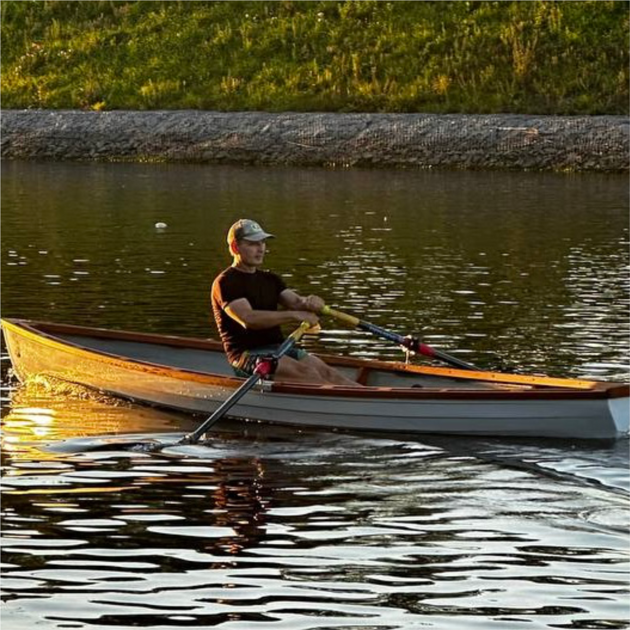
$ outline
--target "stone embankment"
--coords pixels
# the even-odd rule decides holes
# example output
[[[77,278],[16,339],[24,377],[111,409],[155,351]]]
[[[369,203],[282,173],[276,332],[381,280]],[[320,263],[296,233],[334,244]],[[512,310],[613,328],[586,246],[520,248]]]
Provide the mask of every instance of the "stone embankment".
[[[289,113],[182,111],[110,111],[4,110],[1,115],[1,156],[14,159],[182,162],[347,167],[351,166],[429,168],[625,172],[629,167],[629,118],[616,116],[582,116],[486,115]]]

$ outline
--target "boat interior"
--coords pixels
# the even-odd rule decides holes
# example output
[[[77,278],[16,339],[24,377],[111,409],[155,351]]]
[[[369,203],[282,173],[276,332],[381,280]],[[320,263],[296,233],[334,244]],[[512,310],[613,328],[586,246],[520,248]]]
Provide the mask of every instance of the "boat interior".
[[[83,348],[118,356],[122,358],[201,373],[234,376],[232,369],[217,342],[207,342],[208,347],[190,347],[163,343],[67,334],[56,332],[55,337]],[[481,389],[511,389],[515,390],[530,389],[528,385],[487,382],[468,377],[459,370],[433,368],[433,373],[420,373],[411,370],[400,364],[331,356],[321,357],[349,377],[366,386],[394,388]],[[449,377],[449,372],[458,375]]]
[[[28,320],[2,320],[3,332],[25,336],[43,343],[61,344],[78,352],[97,352],[119,361],[135,361],[163,369],[181,371],[204,375],[235,378],[219,342],[211,339],[185,337],[124,331]],[[590,391],[597,395],[628,396],[628,386],[621,383],[609,383],[586,380],[558,378],[543,376],[467,370],[441,366],[386,361],[320,354],[322,359],[362,385],[377,388],[423,389],[442,392],[462,390],[493,391],[502,390],[506,393],[564,391],[575,390]]]

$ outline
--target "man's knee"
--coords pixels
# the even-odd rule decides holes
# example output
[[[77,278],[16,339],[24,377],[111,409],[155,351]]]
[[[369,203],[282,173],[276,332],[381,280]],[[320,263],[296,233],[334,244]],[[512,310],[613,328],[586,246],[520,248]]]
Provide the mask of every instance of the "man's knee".
[[[294,380],[317,383],[322,381],[322,376],[316,366],[312,362],[305,360],[298,361],[284,356],[280,361],[278,365],[275,376],[277,380]]]
[[[336,370],[328,365],[322,360],[318,357],[311,355],[309,356],[312,360],[308,365],[320,375],[327,378],[333,376],[336,372]]]

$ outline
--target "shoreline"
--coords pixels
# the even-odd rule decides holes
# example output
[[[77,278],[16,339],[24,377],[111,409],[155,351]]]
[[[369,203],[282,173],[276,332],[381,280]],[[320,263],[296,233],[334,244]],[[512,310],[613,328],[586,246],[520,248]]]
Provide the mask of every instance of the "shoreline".
[[[2,110],[1,115],[1,157],[7,159],[33,160],[132,162],[172,162],[221,164],[430,169],[508,170],[622,173],[629,170],[630,118],[623,116],[575,116],[424,114],[223,112],[188,110],[148,111]]]

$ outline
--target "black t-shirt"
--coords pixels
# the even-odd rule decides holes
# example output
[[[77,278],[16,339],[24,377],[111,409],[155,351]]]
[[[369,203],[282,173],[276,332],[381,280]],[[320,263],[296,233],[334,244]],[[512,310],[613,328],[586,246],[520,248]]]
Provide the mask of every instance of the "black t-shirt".
[[[225,312],[225,306],[240,298],[246,298],[255,310],[277,311],[280,294],[287,288],[283,280],[272,272],[257,270],[253,273],[244,272],[230,266],[216,278],[212,286],[212,306],[215,319],[226,354],[231,362],[237,361],[243,351],[259,347],[281,343],[284,339],[280,326],[257,330],[246,329]]]

